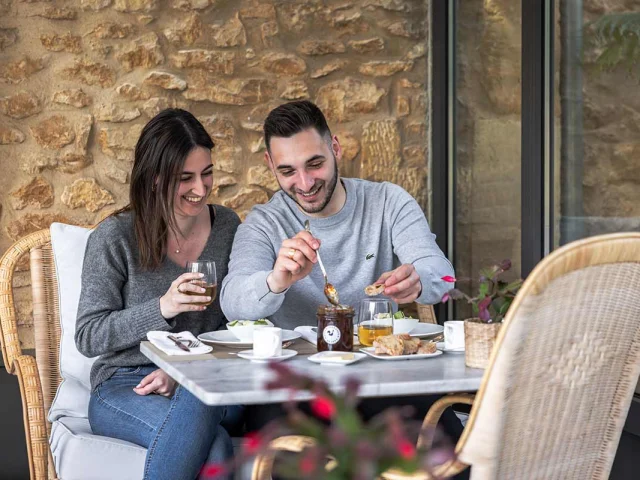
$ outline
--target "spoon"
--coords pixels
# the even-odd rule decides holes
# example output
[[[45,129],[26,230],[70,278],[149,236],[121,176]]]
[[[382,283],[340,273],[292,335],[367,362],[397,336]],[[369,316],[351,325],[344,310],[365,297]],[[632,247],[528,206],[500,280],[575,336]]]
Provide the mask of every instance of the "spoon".
[[[318,262],[324,276],[325,284],[324,289],[324,293],[329,302],[335,306],[339,306],[339,301],[338,292],[332,284],[328,282],[327,275],[326,271],[321,259],[319,251],[316,251],[317,255]],[[305,220],[304,226],[306,231],[310,233],[310,225],[308,220]]]

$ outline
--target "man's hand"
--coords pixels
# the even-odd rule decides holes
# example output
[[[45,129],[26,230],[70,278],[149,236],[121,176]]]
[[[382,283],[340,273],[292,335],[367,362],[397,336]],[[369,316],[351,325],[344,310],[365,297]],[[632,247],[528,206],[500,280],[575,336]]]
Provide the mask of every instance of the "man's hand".
[[[176,387],[176,382],[163,371],[159,369],[146,376],[141,381],[133,390],[139,395],[146,395],[154,393],[168,397],[172,396]]]
[[[308,275],[317,259],[316,251],[320,245],[320,241],[312,236],[308,231],[301,231],[294,237],[283,241],[274,265],[273,270],[267,278],[267,283],[271,291],[275,293],[279,293],[289,288],[292,284]]]
[[[412,264],[403,264],[394,270],[383,273],[375,283],[385,285],[385,289],[383,293],[388,296],[396,303],[411,303],[421,294],[422,287],[419,275]]]

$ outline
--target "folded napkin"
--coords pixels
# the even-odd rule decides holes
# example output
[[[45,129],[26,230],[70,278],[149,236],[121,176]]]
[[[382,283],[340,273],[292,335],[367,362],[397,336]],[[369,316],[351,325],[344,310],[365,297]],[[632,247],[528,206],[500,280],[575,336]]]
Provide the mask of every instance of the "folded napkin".
[[[317,343],[317,327],[307,326],[301,326],[294,328],[294,331],[300,333],[303,339],[314,345],[318,344]]]
[[[196,341],[196,337],[191,332],[185,331],[179,333],[163,331],[149,331],[147,335],[148,340],[155,346],[168,355],[195,355],[208,353],[212,351],[212,347],[203,343],[202,343],[197,347],[190,347],[188,352],[181,349],[171,340],[167,336],[172,335],[178,339]],[[185,346],[188,346],[188,342],[185,341]]]
[[[317,327],[313,326],[301,326],[294,328],[294,331],[300,333],[303,339],[317,346]],[[356,346],[360,345],[360,343],[357,335],[354,332],[353,345]]]

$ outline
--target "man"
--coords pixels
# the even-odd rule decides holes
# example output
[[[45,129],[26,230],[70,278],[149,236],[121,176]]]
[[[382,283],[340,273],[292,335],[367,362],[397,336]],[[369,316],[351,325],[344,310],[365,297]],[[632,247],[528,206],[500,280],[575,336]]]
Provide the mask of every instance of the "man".
[[[359,302],[365,297],[364,288],[373,283],[385,283],[383,295],[398,303],[438,303],[450,286],[442,277],[455,275],[452,266],[437,245],[419,205],[404,189],[391,183],[379,183],[340,177],[338,167],[342,157],[342,151],[338,138],[331,135],[324,116],[317,106],[308,101],[296,101],[279,106],[269,114],[264,124],[266,150],[265,159],[281,188],[267,204],[254,207],[236,234],[230,259],[229,272],[221,286],[221,307],[228,319],[253,319],[269,317],[276,326],[288,329],[303,325],[315,325],[317,305],[328,303],[323,293],[324,278],[317,264],[316,250],[320,249],[329,280],[339,292],[340,303],[358,308]],[[310,233],[304,230],[305,219],[310,221]]]
[[[343,155],[338,138],[331,135],[324,116],[317,106],[308,101],[297,101],[278,106],[268,116],[264,125],[266,151],[265,159],[281,188],[267,204],[255,206],[237,230],[230,258],[229,269],[221,287],[221,308],[229,320],[269,317],[276,326],[289,329],[304,325],[316,325],[316,308],[327,301],[323,294],[324,278],[317,264],[316,251],[320,248],[330,282],[337,288],[341,303],[357,308],[364,297],[364,287],[373,283],[385,283],[384,295],[399,303],[419,302],[427,304],[436,304],[450,287],[441,277],[454,275],[453,268],[437,245],[423,213],[415,200],[402,188],[387,182],[379,183],[339,177],[338,165]],[[365,420],[390,406],[413,405],[420,421],[436,397],[414,397],[366,399],[358,406]],[[283,414],[280,405],[251,406],[246,416],[248,430],[260,429],[268,420]],[[451,437],[457,438],[463,429],[452,411],[447,411],[443,417],[444,428]],[[305,220],[309,220],[311,233],[304,230]]]

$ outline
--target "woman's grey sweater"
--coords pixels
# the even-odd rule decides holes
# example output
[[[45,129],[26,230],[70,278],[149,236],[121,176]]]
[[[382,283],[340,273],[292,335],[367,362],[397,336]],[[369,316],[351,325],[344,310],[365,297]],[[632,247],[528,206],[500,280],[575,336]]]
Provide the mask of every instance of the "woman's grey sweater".
[[[93,389],[112,375],[118,367],[138,366],[151,363],[140,353],[139,345],[149,331],[158,330],[177,332],[187,330],[196,335],[205,332],[220,329],[226,322],[220,307],[219,295],[205,311],[182,313],[167,321],[161,314],[159,300],[167,291],[170,285],[186,269],[167,258],[157,269],[143,272],[139,266],[138,250],[134,234],[132,215],[128,212],[104,220],[90,236],[85,253],[82,275],[82,286],[78,310],[75,339],[78,350],[87,357],[99,356],[91,370],[91,385]],[[227,266],[234,235],[241,221],[233,211],[225,207],[214,205],[215,214],[210,236],[199,259],[213,260],[216,264],[218,285],[228,272]]]

